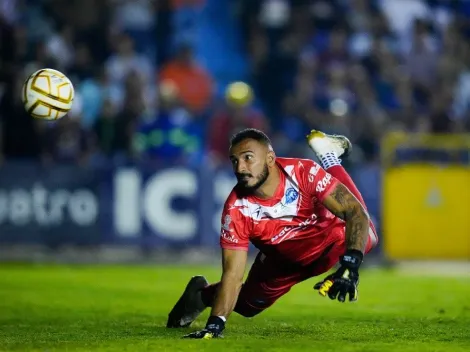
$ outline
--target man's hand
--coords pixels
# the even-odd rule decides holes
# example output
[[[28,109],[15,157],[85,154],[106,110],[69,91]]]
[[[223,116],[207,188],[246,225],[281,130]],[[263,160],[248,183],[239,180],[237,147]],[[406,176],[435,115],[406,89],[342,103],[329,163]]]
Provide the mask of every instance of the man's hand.
[[[359,275],[358,270],[363,258],[363,252],[356,250],[348,250],[340,259],[341,267],[334,273],[328,276],[322,281],[318,283],[314,286],[314,289],[319,291],[320,295],[324,296],[328,295],[330,299],[335,300],[337,297],[339,302],[344,302],[349,293],[349,301],[357,301],[358,295],[357,286],[359,282]]]
[[[211,316],[208,320],[206,326],[203,330],[193,332],[184,336],[184,338],[203,339],[209,339],[223,337],[222,332],[225,327],[225,323],[223,319],[219,317],[215,316]]]

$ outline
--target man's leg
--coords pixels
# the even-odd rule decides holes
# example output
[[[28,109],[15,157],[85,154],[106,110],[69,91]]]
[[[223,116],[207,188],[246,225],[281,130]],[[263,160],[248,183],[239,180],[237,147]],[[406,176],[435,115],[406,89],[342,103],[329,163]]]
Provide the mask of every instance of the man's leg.
[[[342,167],[340,157],[348,155],[352,147],[351,144],[347,138],[343,136],[328,135],[320,131],[312,130],[312,131],[307,138],[310,147],[316,154],[321,163],[323,168],[334,177],[348,188],[351,193],[357,198],[367,212],[367,207],[361,194],[346,170]],[[374,223],[370,222],[370,231],[368,241],[366,247],[366,252],[368,252],[378,244],[378,238]]]
[[[275,303],[280,297],[289,292],[292,286],[308,278],[306,271],[301,269],[288,268],[282,267],[267,257],[260,253],[257,257],[251,268],[247,279],[243,285],[240,292],[234,311],[239,314],[245,317],[252,317],[260,313]],[[206,306],[212,306],[219,283],[209,285],[201,291],[202,300]]]
[[[235,311],[241,315],[247,317],[252,317],[260,313],[273,304],[278,299],[289,291],[291,287],[309,277],[308,273],[294,268],[287,268],[271,260],[260,253],[256,258],[251,268],[247,279],[243,285],[236,304]],[[204,277],[200,276],[195,276],[189,282],[184,292],[170,313],[166,327],[173,328],[187,327],[196,319],[205,308],[212,306],[220,283],[209,285]]]
[[[203,276],[194,276],[189,281],[183,293],[169,314],[167,324],[167,328],[180,328],[189,326],[202,312],[206,308],[201,299],[201,290],[209,284]]]

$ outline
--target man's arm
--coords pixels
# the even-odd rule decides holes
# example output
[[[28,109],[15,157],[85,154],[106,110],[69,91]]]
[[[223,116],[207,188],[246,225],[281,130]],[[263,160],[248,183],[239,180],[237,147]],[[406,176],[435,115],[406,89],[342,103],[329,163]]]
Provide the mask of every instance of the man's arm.
[[[235,307],[242,284],[247,260],[247,250],[222,249],[223,272],[221,280],[210,315],[204,329],[199,331],[193,332],[184,336],[185,338],[208,339],[220,337],[225,327],[226,320]]]
[[[216,295],[210,316],[218,316],[227,319],[230,314],[234,310],[243,281],[247,259],[247,251],[241,250],[234,250],[222,249],[222,255],[223,271],[220,286]]]
[[[356,197],[342,184],[338,183],[335,187],[323,200],[323,205],[332,213],[346,222],[346,244],[348,250],[357,250],[364,253],[369,233],[369,218],[367,213],[362,205]]]
[[[356,301],[358,296],[357,287],[359,280],[359,275],[358,270],[362,262],[369,233],[369,218],[367,213],[362,205],[356,197],[341,183],[336,183],[333,187],[323,198],[322,202],[327,209],[346,222],[346,251],[339,259],[340,266],[338,270],[324,279],[323,281],[317,283],[314,287],[323,296],[327,296],[334,301],[337,297],[340,302],[344,302],[348,294],[349,296],[349,301]]]

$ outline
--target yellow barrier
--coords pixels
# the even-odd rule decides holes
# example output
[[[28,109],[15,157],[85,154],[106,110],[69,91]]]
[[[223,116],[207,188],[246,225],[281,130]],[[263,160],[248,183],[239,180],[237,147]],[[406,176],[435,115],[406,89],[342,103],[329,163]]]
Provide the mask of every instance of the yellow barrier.
[[[407,139],[402,136],[398,139],[396,135],[385,139],[382,145],[382,159],[384,163],[382,208],[384,253],[391,259],[470,259],[470,166],[464,163],[421,162],[417,160],[400,163],[393,157],[394,153],[398,148],[405,149],[421,148],[430,149],[443,149],[453,154],[456,149],[465,150],[469,147],[470,136],[465,135],[461,138],[442,136],[427,136],[420,142],[416,136],[411,136]]]

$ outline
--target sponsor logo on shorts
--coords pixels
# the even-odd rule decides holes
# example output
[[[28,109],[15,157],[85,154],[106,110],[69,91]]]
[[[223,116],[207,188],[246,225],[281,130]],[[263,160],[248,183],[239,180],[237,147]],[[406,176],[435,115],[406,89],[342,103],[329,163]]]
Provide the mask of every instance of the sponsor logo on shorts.
[[[323,192],[326,188],[331,182],[331,174],[327,173],[323,178],[323,179],[318,182],[316,187],[316,191],[319,192]]]

